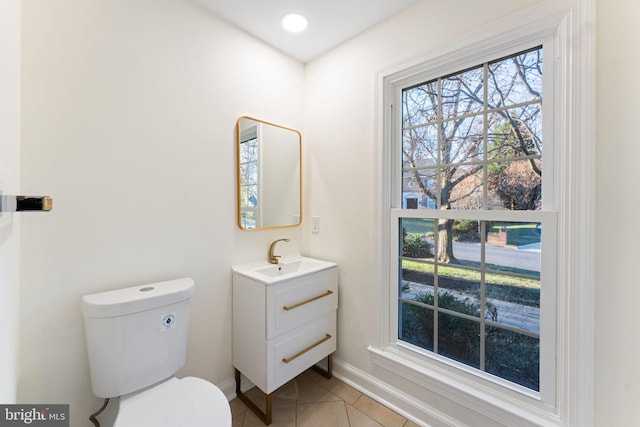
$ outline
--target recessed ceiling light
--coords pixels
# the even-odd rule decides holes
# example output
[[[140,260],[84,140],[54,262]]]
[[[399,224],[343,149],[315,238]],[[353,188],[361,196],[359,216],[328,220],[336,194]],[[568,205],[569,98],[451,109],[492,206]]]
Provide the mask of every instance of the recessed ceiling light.
[[[290,32],[295,32],[293,33],[301,32],[305,30],[308,24],[306,17],[298,13],[289,13],[282,18],[281,23],[284,29]]]

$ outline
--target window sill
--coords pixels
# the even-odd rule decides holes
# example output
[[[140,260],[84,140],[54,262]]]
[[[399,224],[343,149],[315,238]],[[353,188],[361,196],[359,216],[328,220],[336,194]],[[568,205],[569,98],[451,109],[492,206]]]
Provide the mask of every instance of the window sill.
[[[457,367],[449,366],[439,361],[427,361],[422,357],[411,350],[394,345],[383,348],[368,346],[374,364],[418,385],[438,394],[449,400],[481,414],[504,425],[534,425],[557,426],[563,425],[562,421],[553,408],[546,406],[540,401],[538,393],[508,387],[485,379]]]

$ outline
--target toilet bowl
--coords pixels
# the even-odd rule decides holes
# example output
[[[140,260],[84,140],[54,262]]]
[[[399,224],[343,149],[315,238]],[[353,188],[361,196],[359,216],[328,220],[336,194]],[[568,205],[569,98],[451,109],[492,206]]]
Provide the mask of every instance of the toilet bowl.
[[[193,279],[184,278],[82,296],[82,311],[84,315],[92,390],[96,396],[105,398],[120,397],[120,407],[113,427],[231,427],[232,423],[229,403],[220,389],[206,380],[194,377],[176,378],[175,374],[185,364],[190,301],[193,290]]]
[[[113,427],[176,426],[205,427],[231,426],[231,413],[225,396],[216,386],[202,379],[193,377],[187,377],[180,379],[174,377],[164,382],[144,391],[125,396],[120,398],[120,408],[116,419]]]

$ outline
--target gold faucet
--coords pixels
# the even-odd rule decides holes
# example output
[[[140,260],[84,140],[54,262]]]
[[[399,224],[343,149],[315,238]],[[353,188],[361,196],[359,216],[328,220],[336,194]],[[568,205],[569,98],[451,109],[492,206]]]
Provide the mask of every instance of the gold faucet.
[[[291,240],[287,238],[282,238],[284,239],[279,239],[271,243],[269,250],[268,259],[269,263],[274,264],[278,264],[278,258],[281,256],[277,255],[274,255],[274,252],[276,244],[281,241],[289,242]]]

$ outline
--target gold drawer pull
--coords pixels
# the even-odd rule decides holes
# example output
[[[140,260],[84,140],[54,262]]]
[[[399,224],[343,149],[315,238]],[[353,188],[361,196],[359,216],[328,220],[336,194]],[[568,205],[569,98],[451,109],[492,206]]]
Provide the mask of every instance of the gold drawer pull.
[[[326,334],[324,338],[304,349],[299,352],[288,358],[284,358],[281,360],[285,363],[289,363],[302,355],[323,343],[333,337],[329,334]]]
[[[289,306],[284,306],[283,309],[287,311],[292,310],[301,306],[317,300],[330,295],[334,293],[332,292],[334,291],[328,290],[326,292],[322,294],[309,299]]]

